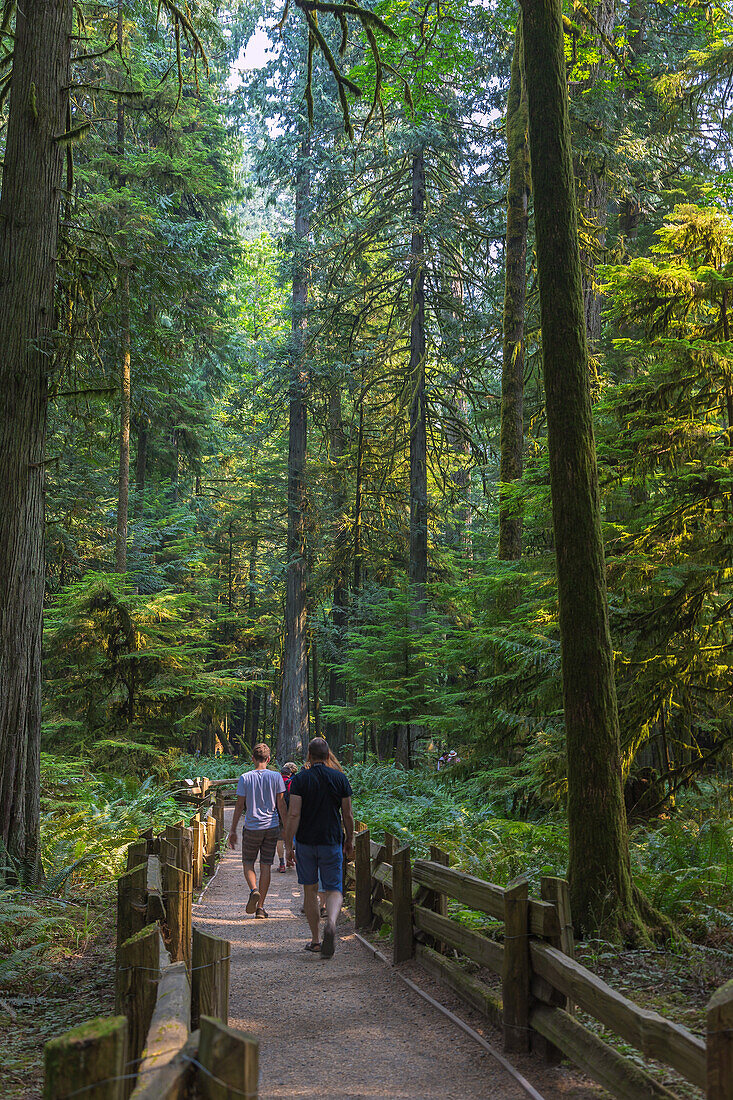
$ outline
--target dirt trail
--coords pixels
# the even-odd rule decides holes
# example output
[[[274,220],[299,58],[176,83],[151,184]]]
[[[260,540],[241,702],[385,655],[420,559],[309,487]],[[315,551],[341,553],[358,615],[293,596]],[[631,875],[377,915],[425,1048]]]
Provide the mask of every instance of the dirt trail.
[[[302,949],[310,939],[294,870],[281,874],[273,867],[272,886],[266,902],[269,920],[257,920],[244,914],[247,891],[243,880],[240,851],[227,850],[215,877],[194,909],[194,921],[201,929],[231,941],[230,1025],[260,1037],[260,1097],[265,1098],[334,1098],[352,1100],[398,1098],[402,1100],[485,1100],[489,1097],[505,1100],[526,1100],[526,1094],[490,1056],[408,988],[356,940],[348,914],[342,914],[334,959],[325,960]],[[527,1059],[517,1066],[548,1100],[559,1097],[583,1100],[600,1095],[565,1079],[560,1071],[534,1074]],[[501,1050],[499,1035],[487,1033],[487,1040]],[[420,980],[435,996],[435,988]]]

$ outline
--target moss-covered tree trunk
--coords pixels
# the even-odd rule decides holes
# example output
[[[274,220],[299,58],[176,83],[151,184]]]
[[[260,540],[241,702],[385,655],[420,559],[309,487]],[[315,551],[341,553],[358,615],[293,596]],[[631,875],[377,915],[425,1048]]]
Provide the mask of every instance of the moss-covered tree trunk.
[[[617,706],[608,615],[607,595],[578,241],[576,202],[572,163],[560,0],[522,0],[524,48],[539,283],[551,485],[559,606],[568,775],[569,873],[573,918],[584,931],[600,926],[624,930],[640,924],[632,884],[622,783]]]
[[[503,353],[500,442],[500,486],[506,486],[522,477],[523,465],[524,325],[525,313],[527,232],[530,183],[526,90],[523,69],[521,18],[516,33],[507,108],[507,150],[509,166],[505,260],[505,289],[503,323]],[[519,560],[522,549],[522,518],[520,512],[500,493],[498,557],[502,560]]]
[[[54,295],[58,224],[64,154],[59,138],[66,130],[72,14],[71,0],[29,0],[17,8],[13,69],[0,203],[0,563],[0,839],[25,876],[31,880],[39,875],[41,672],[42,615],[44,590],[44,465],[47,410],[47,379],[53,361]]]
[[[292,296],[292,354],[289,419],[288,486],[288,529],[285,620],[280,720],[276,755],[280,761],[294,760],[302,756],[308,737],[308,710],[306,510],[307,506],[305,475],[307,440],[307,413],[308,373],[306,359],[306,311],[308,288],[308,245],[310,214],[310,145],[308,137],[303,139],[296,174],[295,219],[295,249]]]
[[[125,573],[127,568],[127,553],[129,494],[131,390],[130,276],[127,238],[125,231],[126,209],[123,201],[119,209],[118,266],[117,291],[120,331],[119,358],[120,413],[119,436],[118,492],[115,549],[115,569],[117,573]],[[120,161],[119,186],[125,183],[124,173],[121,169],[125,151],[125,115],[122,97],[117,101],[117,155]],[[122,0],[118,0],[117,15],[117,47],[122,63],[123,41],[123,11]]]

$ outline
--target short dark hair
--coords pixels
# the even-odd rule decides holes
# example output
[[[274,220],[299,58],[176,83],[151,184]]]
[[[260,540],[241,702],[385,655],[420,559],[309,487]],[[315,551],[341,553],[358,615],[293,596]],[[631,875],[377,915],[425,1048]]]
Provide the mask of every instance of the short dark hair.
[[[252,759],[256,762],[260,763],[268,761],[270,759],[271,753],[270,748],[264,743],[257,743],[252,750]]]
[[[315,761],[327,761],[329,754],[329,746],[326,740],[321,737],[316,737],[309,742],[308,751],[309,756]]]

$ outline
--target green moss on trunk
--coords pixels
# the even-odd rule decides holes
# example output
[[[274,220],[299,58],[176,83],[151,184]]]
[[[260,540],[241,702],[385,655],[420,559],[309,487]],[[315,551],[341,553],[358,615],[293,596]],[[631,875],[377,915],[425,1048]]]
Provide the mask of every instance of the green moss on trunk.
[[[555,535],[568,770],[569,874],[573,919],[585,931],[599,927],[623,935],[644,931],[631,880],[626,816],[623,800],[618,718],[607,602],[607,594],[579,256],[575,188],[572,168],[560,0],[522,0],[524,48],[535,216],[554,531]]]

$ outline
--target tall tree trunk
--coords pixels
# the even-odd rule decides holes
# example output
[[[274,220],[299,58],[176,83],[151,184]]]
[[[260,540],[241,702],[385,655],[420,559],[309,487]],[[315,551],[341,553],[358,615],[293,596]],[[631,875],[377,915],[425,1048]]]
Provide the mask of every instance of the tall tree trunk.
[[[527,107],[524,75],[521,18],[516,33],[507,110],[507,148],[509,163],[509,176],[505,262],[505,287],[503,325],[503,351],[500,450],[500,496],[498,557],[502,560],[520,560],[522,551],[522,517],[516,506],[508,502],[502,488],[521,478],[523,466],[524,321],[525,317],[527,235],[530,186],[529,153],[527,135]]]
[[[581,278],[560,0],[522,0],[524,48],[535,217],[554,532],[555,536],[568,775],[569,875],[573,918],[586,931],[602,926],[617,931],[641,925],[631,878],[626,816],[623,797],[619,729],[610,632]]]
[[[334,529],[333,550],[333,564],[334,578],[332,620],[334,635],[334,648],[337,662],[342,660],[347,620],[348,596],[348,527],[345,514],[346,498],[342,463],[346,448],[346,439],[343,426],[340,388],[335,384],[329,396],[329,429],[332,473],[331,488]],[[343,705],[346,700],[345,686],[337,670],[331,666],[329,670],[328,697],[330,705]],[[327,739],[336,750],[343,743],[344,719],[328,719],[326,725]]]
[[[317,635],[315,631],[312,631],[310,645],[313,690],[313,706],[315,737],[322,737],[321,727],[320,704],[319,667],[317,643]]]
[[[259,725],[260,709],[262,693],[259,687],[252,689],[252,702],[251,725],[251,741],[252,745],[256,744],[259,734]]]
[[[353,586],[354,596],[358,598],[361,588],[362,578],[361,574],[362,564],[362,490],[363,468],[363,435],[364,413],[362,400],[359,409],[359,422],[357,440],[356,478],[355,493],[354,516],[354,545]]]
[[[412,234],[410,264],[411,296],[410,383],[411,392],[410,411],[410,517],[409,540],[410,626],[413,637],[419,637],[423,631],[427,610],[428,546],[427,527],[427,437],[425,383],[426,337],[425,322],[425,267],[424,244],[425,196],[425,169],[424,152],[421,148],[412,157]],[[421,735],[421,729],[407,724],[398,753],[408,768],[412,757],[410,741],[412,730],[416,739]],[[411,675],[417,659],[411,649],[407,662],[407,676]]]
[[[592,157],[577,158],[576,169],[579,207],[587,243],[580,241],[581,276],[587,339],[591,352],[596,352],[601,337],[602,303],[596,272],[599,263],[603,262],[609,199],[609,182],[605,164]],[[615,20],[615,0],[600,0],[591,8],[596,25],[592,32],[599,60],[590,66],[588,77],[576,86],[576,94],[586,96],[601,80],[609,55],[606,39],[612,40]],[[594,120],[593,127],[596,138],[601,127],[600,121]]]
[[[126,214],[122,203],[119,215],[121,233],[117,245],[120,255],[118,264],[117,294],[119,306],[120,330],[119,366],[120,408],[118,493],[115,552],[115,569],[117,573],[125,573],[127,568],[127,548],[128,526],[130,448],[131,372],[130,299],[130,272],[124,226]],[[121,162],[125,151],[125,126],[124,105],[120,96],[117,105],[117,154]],[[121,60],[123,48],[123,11],[122,0],[118,0],[117,21],[118,50]],[[120,172],[120,185],[124,185],[124,174]]]
[[[249,507],[250,515],[250,539],[251,537],[248,571],[247,624],[249,630],[254,630],[255,615],[257,602],[256,595],[258,539],[256,504],[254,489],[250,493]],[[248,744],[255,745],[256,733],[254,719],[254,699],[255,689],[248,688],[246,698],[245,725],[245,737]],[[230,525],[230,563],[231,561],[231,523]],[[251,647],[251,642],[248,638],[247,649]]]
[[[425,616],[428,566],[427,513],[427,458],[425,379],[426,337],[425,328],[425,280],[424,257],[425,179],[424,154],[422,148],[412,158],[412,235],[410,265],[411,293],[410,388],[410,527],[409,572],[414,622],[417,630]]]
[[[0,540],[0,838],[25,879],[33,882],[40,874],[39,843],[40,789],[41,656],[44,583],[44,470],[47,411],[47,379],[53,355],[55,265],[64,156],[63,145],[56,140],[66,129],[73,7],[70,0],[28,0],[17,8],[12,78],[0,204]]]
[[[308,286],[308,256],[310,181],[310,140],[306,136],[302,141],[296,175],[295,250],[292,298],[292,356],[289,421],[288,488],[288,528],[285,627],[280,723],[276,756],[281,760],[292,760],[301,756],[308,737],[307,612],[306,496],[305,477],[307,439],[307,407],[308,377],[305,352],[306,332],[306,309]]]
[[[136,511],[138,515],[142,513],[143,507],[147,466],[147,456],[150,420],[145,414],[141,414],[137,437],[136,468]]]
[[[631,0],[628,10],[627,22],[628,32],[628,46],[627,59],[630,66],[636,66],[642,53],[646,52],[646,28],[649,11],[648,0]],[[642,215],[642,208],[637,198],[632,195],[625,195],[619,204],[618,227],[620,236],[624,239],[625,250],[628,254],[628,244],[636,239]],[[637,81],[629,81],[625,90],[625,99],[627,103],[644,94]],[[634,182],[637,187],[643,186],[644,181],[636,178]]]
[[[455,488],[459,503],[448,530],[448,543],[457,550],[470,556],[472,543],[471,535],[470,480],[469,464],[470,446],[468,422],[468,404],[464,364],[465,344],[463,333],[464,307],[464,282],[462,254],[458,251],[458,269],[453,271],[449,281],[450,295],[453,302],[452,323],[459,364],[453,380],[452,403],[445,427],[446,439],[454,458],[451,468],[451,482]]]

